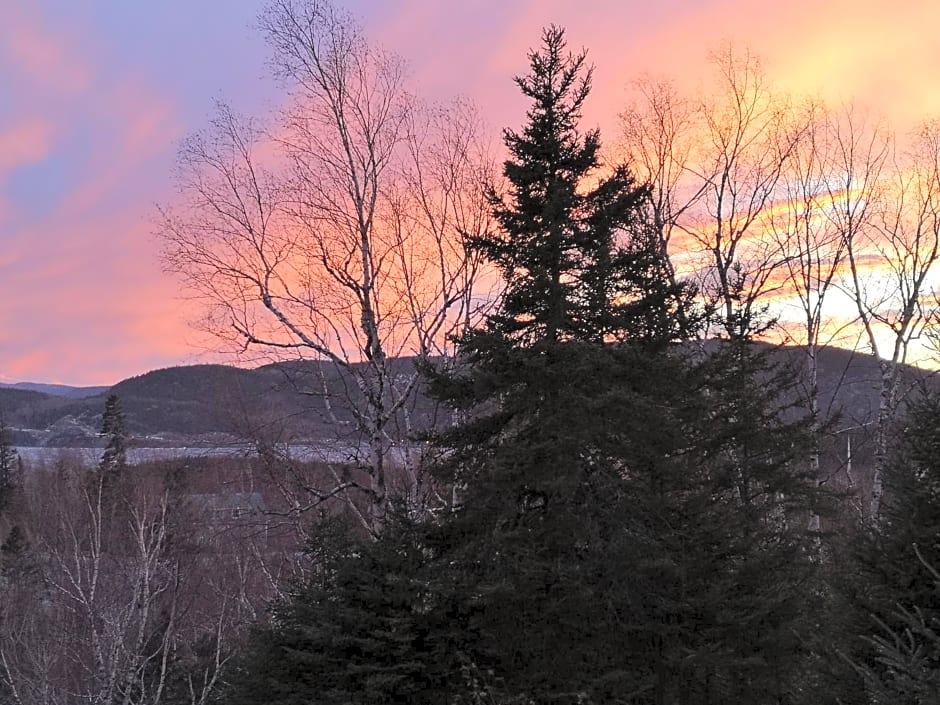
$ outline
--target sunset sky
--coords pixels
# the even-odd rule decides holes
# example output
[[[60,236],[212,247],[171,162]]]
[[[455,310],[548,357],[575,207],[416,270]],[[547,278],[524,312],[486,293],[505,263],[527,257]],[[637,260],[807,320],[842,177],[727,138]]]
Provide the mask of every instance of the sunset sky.
[[[267,50],[252,27],[263,0],[0,0],[0,382],[25,380],[77,384],[108,384],[158,367],[212,359],[205,342],[189,325],[193,309],[179,297],[177,282],[161,272],[153,231],[154,203],[171,201],[173,160],[180,139],[205,125],[215,99],[224,98],[242,112],[262,115],[277,103],[279,92],[265,69]],[[526,69],[525,49],[537,43],[541,26],[554,22],[567,28],[570,44],[588,48],[597,69],[587,120],[613,138],[617,114],[627,102],[629,82],[642,73],[669,76],[690,90],[700,81],[707,52],[729,39],[760,54],[774,83],[782,89],[818,94],[832,101],[851,100],[881,114],[900,132],[940,110],[940,47],[934,34],[940,23],[940,4],[934,0],[791,0],[785,3],[721,0],[474,0],[459,3],[424,0],[352,0],[344,5],[362,19],[371,38],[409,61],[416,91],[424,97],[446,99],[462,93],[474,100],[493,129],[522,123],[525,106],[510,78]]]

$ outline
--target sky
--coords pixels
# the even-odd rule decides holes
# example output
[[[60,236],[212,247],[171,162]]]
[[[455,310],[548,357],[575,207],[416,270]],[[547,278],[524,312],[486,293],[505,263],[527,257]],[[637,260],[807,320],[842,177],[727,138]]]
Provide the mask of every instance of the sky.
[[[211,343],[190,324],[199,312],[180,294],[179,283],[161,270],[154,230],[155,203],[172,203],[174,158],[181,138],[205,126],[219,97],[245,114],[264,115],[277,105],[281,93],[266,69],[267,49],[253,26],[264,0],[0,0],[0,380],[103,385],[159,367],[215,360]],[[538,43],[540,28],[552,22],[565,27],[570,44],[587,48],[597,71],[585,121],[613,137],[617,114],[626,105],[630,82],[642,74],[671,77],[688,89],[701,82],[708,52],[730,40],[761,55],[772,82],[782,89],[817,94],[833,102],[849,100],[882,115],[899,131],[940,112],[940,48],[934,34],[940,23],[940,4],[933,0],[790,0],[784,4],[745,0],[517,0],[351,0],[343,5],[361,19],[373,41],[401,55],[409,64],[416,92],[429,99],[472,98],[493,129],[521,124],[526,106],[510,78],[526,71],[526,50]]]

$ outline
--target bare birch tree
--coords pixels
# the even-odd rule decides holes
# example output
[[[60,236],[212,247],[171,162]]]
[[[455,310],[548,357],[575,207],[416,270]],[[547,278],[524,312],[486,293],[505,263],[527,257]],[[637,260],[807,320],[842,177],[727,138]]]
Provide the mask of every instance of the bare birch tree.
[[[637,84],[637,104],[622,114],[624,149],[641,176],[651,181],[653,214],[683,274],[697,279],[702,295],[717,309],[719,331],[731,337],[748,336],[761,331],[761,302],[779,288],[785,256],[773,238],[764,237],[767,210],[778,198],[782,173],[799,141],[801,126],[793,120],[789,99],[773,92],[756,57],[728,46],[712,57],[716,81],[698,103],[682,98],[668,84],[643,81]]]
[[[810,466],[814,475],[820,483],[820,432],[822,420],[819,406],[818,351],[823,322],[823,306],[842,258],[843,240],[830,224],[826,214],[827,202],[820,190],[828,175],[828,153],[826,147],[828,123],[823,107],[809,102],[797,117],[801,137],[781,173],[779,190],[782,195],[782,203],[768,210],[767,217],[768,229],[780,250],[784,264],[783,270],[790,296],[798,301],[802,320],[796,337],[788,328],[788,334],[804,347],[806,358],[805,396],[811,420],[811,439]],[[814,514],[811,519],[811,528],[818,529],[819,517]]]
[[[714,58],[719,82],[717,98],[704,101],[702,107],[704,130],[702,146],[695,168],[696,175],[705,185],[697,220],[688,231],[710,261],[703,280],[703,292],[712,298],[720,313],[720,323],[729,337],[747,336],[762,329],[760,304],[762,300],[780,287],[779,270],[785,263],[785,256],[772,238],[764,237],[764,213],[776,200],[783,171],[799,141],[801,126],[790,119],[791,107],[788,99],[772,92],[758,59],[748,52],[738,53],[729,46]]]
[[[210,307],[215,331],[250,352],[313,360],[333,366],[356,386],[339,395],[324,382],[320,393],[326,415],[332,418],[355,472],[336,469],[333,480],[296,498],[293,511],[300,512],[332,497],[343,497],[369,531],[380,532],[395,481],[417,502],[422,493],[421,458],[411,440],[423,424],[408,416],[421,378],[415,368],[399,362],[403,356],[426,360],[449,354],[449,339],[474,315],[473,282],[479,264],[465,247],[466,237],[486,229],[488,213],[481,186],[489,177],[489,165],[477,117],[465,102],[442,108],[423,107],[407,90],[401,60],[368,44],[354,21],[324,0],[273,0],[261,17],[261,26],[274,52],[274,68],[288,91],[288,103],[275,130],[264,131],[222,106],[210,130],[185,142],[180,155],[181,202],[161,212],[167,267],[177,272]],[[351,428],[345,427],[334,405],[343,404],[352,414]]]
[[[855,172],[853,148],[845,142],[852,139],[850,129],[857,119],[850,108],[844,115],[835,114],[822,104],[812,100],[806,102],[796,118],[800,138],[781,175],[779,201],[767,213],[768,232],[780,248],[785,266],[783,270],[787,291],[786,299],[799,309],[799,323],[786,325],[787,338],[799,344],[805,352],[805,397],[811,418],[811,429],[814,445],[810,458],[813,471],[819,478],[820,462],[820,434],[825,415],[820,408],[819,369],[819,350],[842,329],[829,315],[830,293],[837,293],[846,247],[845,229],[861,218],[861,210],[871,202],[872,177],[871,168],[877,168],[877,162],[865,171],[863,188],[846,186],[846,175]]]
[[[847,287],[855,303],[868,345],[878,361],[881,377],[878,415],[875,427],[875,463],[869,511],[872,520],[878,520],[883,492],[883,475],[892,425],[901,393],[900,366],[907,362],[911,344],[938,320],[938,312],[934,288],[940,254],[940,122],[925,123],[914,137],[911,147],[900,154],[895,147],[888,156],[890,172],[881,182],[880,193],[866,226],[844,230],[849,268]]]
[[[30,538],[29,569],[0,587],[0,679],[19,705],[94,703],[105,705],[156,705],[169,701],[201,705],[209,701],[233,652],[235,635],[256,615],[237,601],[239,582],[233,579],[226,554],[205,527],[167,488],[139,477],[121,482],[97,472],[62,466],[54,473],[39,469],[24,499],[23,523]],[[259,607],[268,595],[259,591],[254,597]]]
[[[621,126],[621,145],[627,162],[650,187],[650,210],[656,230],[661,236],[664,248],[668,251],[673,234],[687,219],[688,212],[703,195],[706,185],[690,178],[693,167],[691,161],[700,116],[692,103],[681,96],[670,82],[645,77],[634,82],[633,87],[639,99],[620,114]]]
[[[815,107],[802,116],[786,97],[772,90],[756,57],[727,47],[714,57],[717,81],[705,89],[708,96],[697,105],[665,84],[645,80],[636,84],[637,105],[622,114],[625,151],[652,188],[652,210],[680,275],[698,279],[703,297],[719,309],[717,333],[733,337],[763,332],[768,321],[761,316],[778,293],[798,303],[801,313],[801,339],[807,349],[809,411],[819,425],[817,350],[834,326],[855,326],[878,360],[881,373],[879,411],[874,421],[876,466],[869,514],[877,517],[882,491],[881,477],[891,425],[900,396],[899,371],[914,340],[930,331],[937,317],[937,296],[933,284],[937,247],[937,165],[940,131],[934,122],[923,127],[910,149],[898,154],[888,130],[850,107],[838,113]],[[825,303],[834,296],[847,296],[855,313],[834,323]]]

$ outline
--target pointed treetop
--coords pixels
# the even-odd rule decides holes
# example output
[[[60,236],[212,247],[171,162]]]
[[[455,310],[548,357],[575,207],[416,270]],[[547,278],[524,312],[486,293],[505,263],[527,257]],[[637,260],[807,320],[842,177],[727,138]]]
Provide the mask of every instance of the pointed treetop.
[[[670,270],[664,247],[647,214],[648,188],[637,183],[625,164],[601,171],[599,130],[580,131],[583,104],[590,91],[592,70],[584,52],[569,53],[562,28],[551,26],[543,31],[541,48],[529,53],[530,73],[514,80],[532,103],[522,130],[505,129],[503,136],[511,157],[504,163],[505,193],[491,186],[487,192],[500,231],[474,239],[470,244],[500,269],[506,284],[500,312],[488,319],[488,331],[524,345],[575,340],[598,342],[653,335],[664,340],[675,338],[674,312],[685,294],[668,279]]]

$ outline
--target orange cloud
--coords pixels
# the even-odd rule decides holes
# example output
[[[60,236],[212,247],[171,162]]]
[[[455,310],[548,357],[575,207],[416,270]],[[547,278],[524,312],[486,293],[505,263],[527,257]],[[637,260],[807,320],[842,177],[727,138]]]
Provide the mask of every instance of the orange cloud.
[[[753,2],[749,0],[662,0],[656,3],[620,2],[591,2],[589,13],[584,5],[564,0],[531,0],[517,13],[506,40],[479,50],[505,72],[526,70],[524,50],[537,44],[539,28],[553,22],[566,27],[570,45],[575,49],[585,45],[596,67],[595,86],[588,117],[612,137],[616,114],[625,106],[630,82],[643,74],[673,79],[685,90],[701,86],[709,74],[708,53],[728,41],[761,55],[771,83],[780,90],[817,95],[836,103],[852,99],[885,116],[901,130],[940,110],[940,91],[933,88],[940,66],[933,30],[940,24],[940,3],[905,0],[893,4],[877,0],[793,0],[783,3]]]
[[[50,238],[46,233],[32,232],[24,235],[31,243],[29,268],[22,264],[3,278],[10,290],[29,290],[29,295],[7,303],[0,311],[3,330],[16,332],[0,345],[4,350],[3,375],[17,380],[32,379],[78,384],[109,384],[144,370],[195,359],[200,341],[187,324],[197,313],[179,298],[175,282],[159,274],[147,224],[139,218],[136,204],[124,211],[114,213],[107,221],[95,220],[73,226],[68,240]],[[53,229],[60,232],[69,226],[59,221]]]

